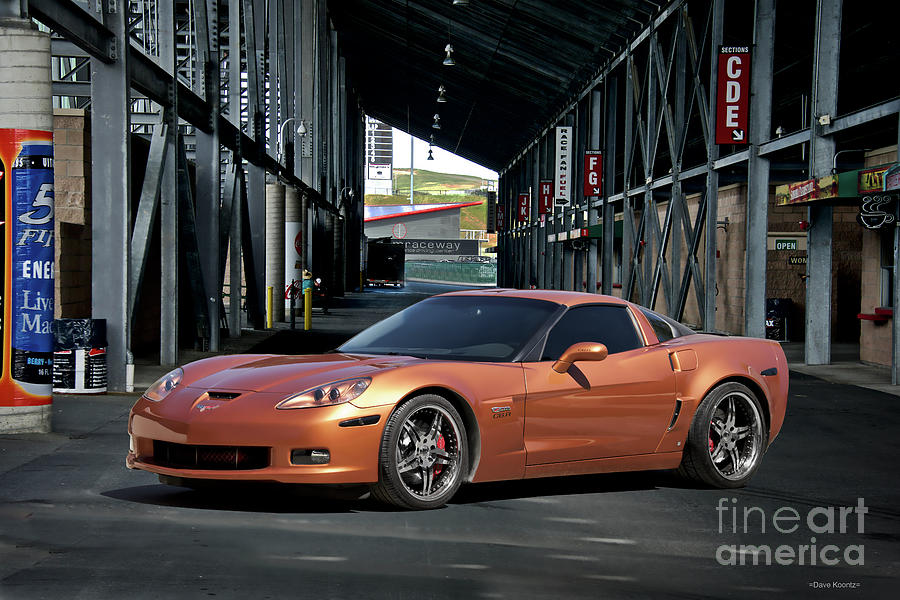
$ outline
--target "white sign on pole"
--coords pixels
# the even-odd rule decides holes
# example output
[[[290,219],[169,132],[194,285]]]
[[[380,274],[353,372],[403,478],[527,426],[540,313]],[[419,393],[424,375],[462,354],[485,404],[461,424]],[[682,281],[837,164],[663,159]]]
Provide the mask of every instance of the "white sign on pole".
[[[556,146],[555,163],[556,167],[555,182],[554,207],[565,207],[570,204],[572,179],[572,164],[571,157],[572,135],[573,129],[570,125],[561,127],[556,127]]]

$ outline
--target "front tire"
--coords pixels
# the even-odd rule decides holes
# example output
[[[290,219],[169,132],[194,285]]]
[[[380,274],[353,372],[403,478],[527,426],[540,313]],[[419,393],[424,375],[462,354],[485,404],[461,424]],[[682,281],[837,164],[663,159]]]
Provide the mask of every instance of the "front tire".
[[[468,463],[468,446],[466,432],[459,414],[450,402],[440,396],[427,394],[412,398],[394,411],[385,426],[379,456],[379,482],[372,487],[372,495],[382,502],[406,509],[420,510],[437,508],[447,503],[454,495],[463,481]]]
[[[744,486],[758,468],[767,447],[768,431],[759,400],[753,392],[744,385],[736,382],[730,382],[718,386],[708,393],[697,409],[689,431],[679,473],[689,479],[718,488],[736,488]]]

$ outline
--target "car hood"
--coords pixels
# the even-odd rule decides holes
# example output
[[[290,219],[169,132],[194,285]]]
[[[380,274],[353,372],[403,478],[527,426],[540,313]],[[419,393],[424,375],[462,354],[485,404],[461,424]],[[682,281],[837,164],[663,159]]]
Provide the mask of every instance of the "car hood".
[[[288,356],[245,356],[248,360],[211,373],[207,373],[186,382],[186,387],[205,390],[248,392],[296,393],[335,381],[359,377],[370,377],[382,371],[393,369],[421,360],[413,357],[403,356],[370,356],[334,353],[322,355]]]

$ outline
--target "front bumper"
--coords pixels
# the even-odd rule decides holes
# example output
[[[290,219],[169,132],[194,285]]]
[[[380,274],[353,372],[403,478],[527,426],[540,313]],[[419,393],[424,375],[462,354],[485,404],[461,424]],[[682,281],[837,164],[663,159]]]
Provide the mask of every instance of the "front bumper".
[[[197,479],[274,481],[283,483],[348,484],[374,483],[378,481],[378,458],[384,425],[393,407],[389,405],[362,410],[349,403],[334,406],[279,411],[273,407],[284,396],[248,392],[240,401],[223,402],[211,409],[199,410],[198,403],[170,397],[157,404],[141,398],[132,409],[129,420],[130,449],[126,458],[126,466],[176,478]],[[204,469],[167,465],[163,458],[154,456],[154,441],[197,447],[213,446],[237,448],[263,447],[268,449],[269,456],[264,467],[251,469],[229,468]],[[291,457],[294,450],[328,450],[330,457],[328,464],[292,464]],[[376,424],[341,426],[341,423],[375,415],[379,417]],[[192,393],[187,389],[179,393],[185,395]]]

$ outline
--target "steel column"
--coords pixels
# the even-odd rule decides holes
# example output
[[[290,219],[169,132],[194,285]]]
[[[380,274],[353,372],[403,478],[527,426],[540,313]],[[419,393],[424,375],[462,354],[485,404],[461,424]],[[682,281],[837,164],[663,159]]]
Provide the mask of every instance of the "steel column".
[[[544,229],[540,227],[539,202],[539,184],[541,167],[540,160],[540,147],[536,145],[531,148],[529,159],[531,171],[530,184],[531,191],[530,206],[530,223],[532,243],[531,242],[530,257],[531,267],[534,279],[534,283],[537,288],[542,288],[543,268],[543,261],[542,250],[546,242],[542,238]]]
[[[617,102],[618,77],[613,76],[605,80],[605,92],[606,120],[604,134],[604,174],[602,218],[603,222],[603,245],[601,257],[601,290],[603,294],[611,295],[613,290],[614,262],[615,206],[610,197],[615,191],[615,163],[617,144]]]
[[[836,115],[840,48],[842,0],[818,0],[817,4],[813,74],[813,85],[811,99],[810,178],[821,177],[831,173],[836,143],[832,138],[824,136],[818,121],[824,114],[832,118]],[[805,362],[810,365],[831,363],[832,263],[832,243],[833,207],[811,205],[808,210],[808,221],[812,224],[808,234],[808,249],[806,314]]]
[[[102,3],[103,23],[115,35],[117,52],[113,62],[108,64],[98,59],[91,58],[91,80],[92,112],[95,116],[91,121],[92,172],[92,318],[107,320],[107,347],[108,385],[110,390],[120,391],[126,388],[126,361],[130,346],[130,324],[128,318],[129,278],[129,261],[122,258],[130,255],[131,180],[130,175],[130,84],[128,66],[127,6],[122,3]]]
[[[719,154],[719,149],[715,142],[715,128],[717,77],[717,60],[719,49],[723,38],[724,0],[714,0],[713,7],[710,53],[710,72],[708,126],[709,136],[707,142],[707,163],[705,241],[705,257],[703,301],[704,308],[701,312],[704,330],[711,331],[716,329],[717,257],[716,243],[719,176],[713,165]],[[697,230],[694,235],[700,235]]]
[[[178,87],[176,83],[177,63],[176,17],[172,3],[159,3],[159,56],[160,66],[173,76],[168,83],[170,92],[170,107],[160,109],[162,120],[166,127],[166,159],[163,164],[160,187],[160,249],[161,255],[160,276],[160,365],[173,366],[178,362],[179,301],[178,186],[177,178],[178,136]]]
[[[896,311],[900,304],[900,227],[895,226],[893,234],[894,235],[893,248],[893,284],[892,297],[893,301],[892,305]],[[892,385],[896,385],[900,384],[900,319],[892,319],[892,342],[891,381]],[[898,150],[900,150],[900,119],[898,119],[897,128],[897,132]]]
[[[775,22],[775,0],[756,0],[756,13],[754,29],[754,52],[751,75],[751,85],[750,112],[753,116],[750,122],[749,141],[747,212],[746,265],[745,270],[744,335],[765,338],[766,285],[768,213],[769,193],[769,160],[758,155],[759,144],[767,140],[771,134],[772,90]]]
[[[601,130],[603,126],[603,96],[601,91],[594,89],[589,97],[590,114],[588,140],[587,144],[591,150],[599,150],[601,146]],[[598,241],[593,238],[588,240],[587,259],[587,286],[586,291],[590,293],[597,293],[598,269]],[[591,197],[586,199],[585,204],[588,214],[587,226],[599,225],[602,208],[592,206],[592,202],[601,197]],[[604,177],[601,177],[601,183],[603,183]],[[603,159],[607,159],[604,152]]]
[[[219,229],[221,174],[221,160],[218,125],[220,84],[218,13],[218,2],[206,0],[199,0],[194,3],[197,42],[198,50],[196,91],[202,94],[210,109],[210,132],[196,131],[196,197],[198,246],[200,254],[200,262],[209,317],[209,350],[219,351],[220,332],[221,276],[219,272]]]

